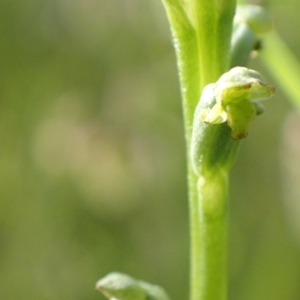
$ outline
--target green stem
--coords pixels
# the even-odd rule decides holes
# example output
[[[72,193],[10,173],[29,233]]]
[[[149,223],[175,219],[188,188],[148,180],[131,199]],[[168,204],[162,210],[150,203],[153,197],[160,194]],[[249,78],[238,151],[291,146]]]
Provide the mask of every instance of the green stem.
[[[199,64],[200,74],[201,90],[208,84],[216,81],[222,74],[228,70],[230,53],[230,42],[232,27],[232,21],[237,1],[233,0],[220,1],[222,0],[189,0],[192,12],[193,12],[192,19],[196,29],[199,54]]]
[[[200,74],[199,63],[198,48],[195,29],[191,23],[189,18],[181,4],[182,1],[178,0],[162,0],[165,7],[171,28],[174,46],[176,52],[177,60],[183,105],[183,109],[185,133],[187,145],[190,144],[191,131],[193,119],[194,111],[199,99],[201,93],[200,84]]]
[[[227,182],[228,172],[219,171],[212,174],[205,174],[200,177],[189,177],[190,190],[193,190],[190,194],[191,245],[191,279],[190,300],[226,300],[227,270],[227,227],[228,219],[227,188],[228,184]]]
[[[212,172],[203,174],[201,178],[205,185],[197,187],[199,177],[193,171],[190,160],[191,136],[194,112],[203,89],[208,83],[215,82],[229,67],[230,43],[232,23],[236,2],[235,0],[162,0],[166,10],[172,31],[176,53],[182,94],[187,155],[188,167],[188,180],[191,242],[190,300],[226,300],[226,241],[227,219],[225,210],[227,191],[227,174],[218,169],[212,177]],[[205,212],[204,210],[209,202],[215,203],[214,212]],[[208,183],[212,179],[211,185]],[[223,213],[214,213],[218,211]]]
[[[227,180],[221,180],[227,178],[227,174],[217,170],[212,177],[209,173],[202,174],[200,178],[196,176],[189,163],[188,171],[191,237],[191,275],[190,300],[222,300],[226,299],[226,254],[227,242],[226,238],[227,224],[226,202],[227,192]],[[209,83],[215,82],[229,67],[230,40],[234,10],[236,4],[235,1],[218,1],[192,0],[191,3],[193,14],[192,19],[196,29],[199,60],[200,78],[200,91]],[[220,211],[219,215],[211,211],[204,212],[210,202],[214,203],[214,212]],[[187,149],[189,155],[190,152],[190,144],[187,140]],[[198,186],[198,179],[206,184]],[[188,155],[188,162],[191,157]],[[187,132],[190,129],[186,127]]]
[[[201,232],[200,214],[197,184],[198,180],[198,176],[195,175],[192,169],[191,165],[189,165],[188,172],[188,179],[189,201],[190,229],[190,300],[200,300],[202,292],[201,290],[202,288],[200,284],[202,276],[201,260],[202,260],[201,254],[203,245],[202,241]]]
[[[209,173],[199,177],[198,184],[199,206],[199,211],[200,217],[199,224],[201,228],[200,235],[200,239],[202,242],[202,246],[200,249],[200,271],[201,269],[200,280],[201,284],[200,291],[200,295],[197,296],[197,299],[213,300],[226,300],[227,280],[227,221],[228,209],[227,200],[228,172],[222,172],[222,170],[218,170],[213,173]]]

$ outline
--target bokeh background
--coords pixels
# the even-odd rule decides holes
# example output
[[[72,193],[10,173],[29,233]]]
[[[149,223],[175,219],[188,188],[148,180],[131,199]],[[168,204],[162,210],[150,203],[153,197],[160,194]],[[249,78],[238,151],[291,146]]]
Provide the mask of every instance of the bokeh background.
[[[165,287],[174,300],[183,300],[188,298],[189,249],[188,212],[185,166],[185,155],[179,87],[174,56],[167,19],[160,0],[145,1],[141,0],[1,0],[0,5],[0,294],[0,299],[77,300],[105,299],[94,288],[96,281],[109,272],[118,270]],[[249,137],[244,140],[231,175],[230,205],[231,209],[229,263],[229,299],[234,300],[299,300],[300,293],[300,117],[278,87],[276,96],[265,103],[266,113],[252,124]],[[268,4],[275,17],[278,31],[300,60],[299,16],[300,2],[296,0],[269,0]],[[251,66],[262,72],[269,82],[275,82],[257,58]]]

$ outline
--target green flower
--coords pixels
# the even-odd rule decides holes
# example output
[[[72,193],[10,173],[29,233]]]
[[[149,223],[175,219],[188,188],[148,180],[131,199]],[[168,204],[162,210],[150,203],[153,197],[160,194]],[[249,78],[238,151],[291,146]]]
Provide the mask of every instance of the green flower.
[[[263,77],[258,72],[242,67],[235,67],[228,72],[222,75],[214,85],[213,90],[213,96],[215,100],[215,103],[212,108],[203,109],[200,113],[200,117],[203,122],[211,124],[217,124],[227,122],[229,127],[231,128],[231,137],[235,140],[241,139],[247,136],[250,122],[263,111],[262,107],[259,101],[269,98],[274,94],[275,88],[267,84]]]

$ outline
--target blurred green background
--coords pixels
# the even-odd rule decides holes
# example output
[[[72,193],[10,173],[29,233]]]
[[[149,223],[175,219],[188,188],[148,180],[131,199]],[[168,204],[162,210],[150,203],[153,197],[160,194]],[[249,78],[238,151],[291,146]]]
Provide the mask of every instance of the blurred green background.
[[[186,192],[185,156],[179,88],[174,55],[167,20],[160,0],[145,1],[141,0],[1,0],[0,5],[0,214],[0,299],[49,299],[80,300],[104,299],[94,288],[96,281],[109,272],[118,270],[165,287],[174,300],[187,300],[189,259],[188,206]],[[277,87],[277,96],[266,102],[266,113],[252,124],[249,136],[243,143],[231,177],[231,210],[229,264],[229,300],[298,300],[300,295],[300,118]],[[268,5],[275,16],[278,30],[300,60],[299,18],[300,2],[296,0],[269,0]],[[257,59],[251,64],[273,83],[272,79]]]

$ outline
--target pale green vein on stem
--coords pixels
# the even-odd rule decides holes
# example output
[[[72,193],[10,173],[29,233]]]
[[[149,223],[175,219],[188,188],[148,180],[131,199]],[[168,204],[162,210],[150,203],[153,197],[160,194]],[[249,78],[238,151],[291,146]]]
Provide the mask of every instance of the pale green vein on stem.
[[[300,73],[300,65],[299,61],[281,38],[275,31],[264,38],[264,48],[260,55],[260,57],[267,69],[269,69],[270,73],[275,79],[283,92],[291,101],[294,106],[300,111],[300,87],[299,83]]]
[[[190,260],[190,300],[200,300],[201,294],[200,278],[201,278],[203,272],[200,261],[201,261],[201,249],[203,246],[201,238],[200,222],[200,218],[199,203],[197,186],[198,178],[194,173],[190,164],[189,163],[188,170],[188,186],[189,194],[190,228],[190,248],[191,255]]]

